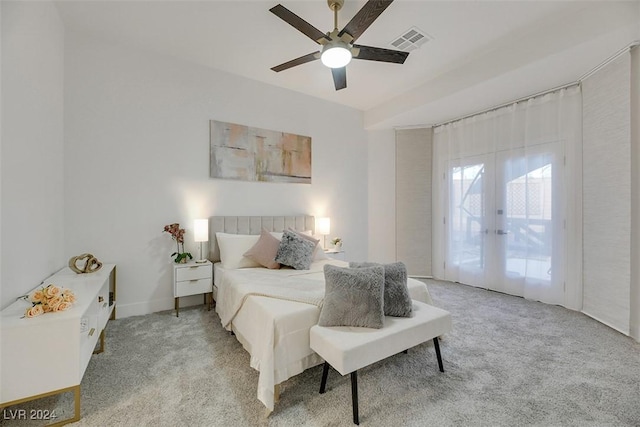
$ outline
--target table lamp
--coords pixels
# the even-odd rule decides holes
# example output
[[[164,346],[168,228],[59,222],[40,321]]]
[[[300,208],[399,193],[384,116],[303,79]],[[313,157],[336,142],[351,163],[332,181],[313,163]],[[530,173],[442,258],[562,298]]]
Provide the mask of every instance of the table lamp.
[[[330,217],[317,217],[315,223],[315,230],[316,234],[323,235],[323,248],[325,249],[327,248],[326,241],[326,235],[330,234]]]
[[[208,219],[196,219],[194,222],[194,238],[195,242],[200,242],[200,259],[195,262],[197,263],[205,263],[207,260],[203,256],[203,242],[208,242]]]

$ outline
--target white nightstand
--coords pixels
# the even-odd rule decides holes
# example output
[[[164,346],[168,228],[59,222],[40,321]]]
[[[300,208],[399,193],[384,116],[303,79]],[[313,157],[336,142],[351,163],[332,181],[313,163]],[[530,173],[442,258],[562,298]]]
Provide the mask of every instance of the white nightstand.
[[[212,264],[209,260],[203,263],[190,262],[185,264],[174,264],[174,292],[176,316],[179,317],[179,298],[185,296],[204,294],[204,304],[208,306],[209,311],[211,307],[213,287],[212,282],[213,275]],[[207,301],[208,295],[210,299]]]
[[[329,250],[325,250],[325,255],[326,255],[330,258],[343,261],[346,261],[345,254],[344,250],[340,250],[328,249]]]

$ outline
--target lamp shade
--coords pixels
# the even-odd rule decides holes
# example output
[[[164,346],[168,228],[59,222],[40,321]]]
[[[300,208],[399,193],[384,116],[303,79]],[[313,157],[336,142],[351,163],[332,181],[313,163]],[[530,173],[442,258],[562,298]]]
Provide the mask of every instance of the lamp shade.
[[[315,223],[315,230],[316,234],[322,235],[326,235],[330,234],[330,218],[328,217],[317,217]]]
[[[194,242],[208,242],[208,219],[196,219],[194,222]]]
[[[323,49],[321,56],[321,62],[326,66],[330,68],[340,68],[346,66],[350,62],[352,58],[352,54],[350,50],[346,47],[344,43],[336,43],[338,44],[328,45]]]

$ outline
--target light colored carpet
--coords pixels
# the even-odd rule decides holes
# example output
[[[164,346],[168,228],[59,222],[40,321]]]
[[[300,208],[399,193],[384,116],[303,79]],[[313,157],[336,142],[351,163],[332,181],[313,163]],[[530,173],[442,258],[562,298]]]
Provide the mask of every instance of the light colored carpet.
[[[368,367],[359,372],[360,423],[367,426],[640,426],[640,344],[579,313],[556,307],[461,285],[427,281],[436,305],[452,312],[454,330],[440,341],[445,373],[439,373],[432,343],[427,343]],[[92,358],[82,383],[82,419],[77,426],[352,426],[349,377],[330,371],[327,392],[321,396],[318,392],[322,367],[313,368],[283,383],[281,400],[268,418],[265,407],[256,399],[257,372],[249,367],[249,357],[234,337],[223,329],[215,312],[195,307],[182,310],[179,319],[171,311],[113,321],[108,325],[106,352]],[[72,410],[71,394],[60,398],[48,398],[12,409],[49,409],[64,417]],[[34,423],[2,419],[0,425],[28,426]]]

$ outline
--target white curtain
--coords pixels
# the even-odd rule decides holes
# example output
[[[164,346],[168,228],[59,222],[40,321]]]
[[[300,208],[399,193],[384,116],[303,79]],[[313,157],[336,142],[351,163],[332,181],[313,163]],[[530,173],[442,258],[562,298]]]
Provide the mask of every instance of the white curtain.
[[[584,171],[583,185],[584,249],[584,313],[626,334],[630,333],[631,295],[632,195],[632,145],[630,136],[631,122],[631,58],[629,53],[625,53],[583,81],[583,149]]]
[[[495,290],[549,303],[559,304],[579,310],[582,302],[581,283],[581,197],[580,179],[581,173],[581,93],[578,85],[438,127],[434,130],[434,240],[434,275],[440,278]]]
[[[432,271],[432,235],[432,194],[432,128],[421,128],[396,130],[396,259],[401,260],[406,264],[408,275],[416,277],[432,277]]]

